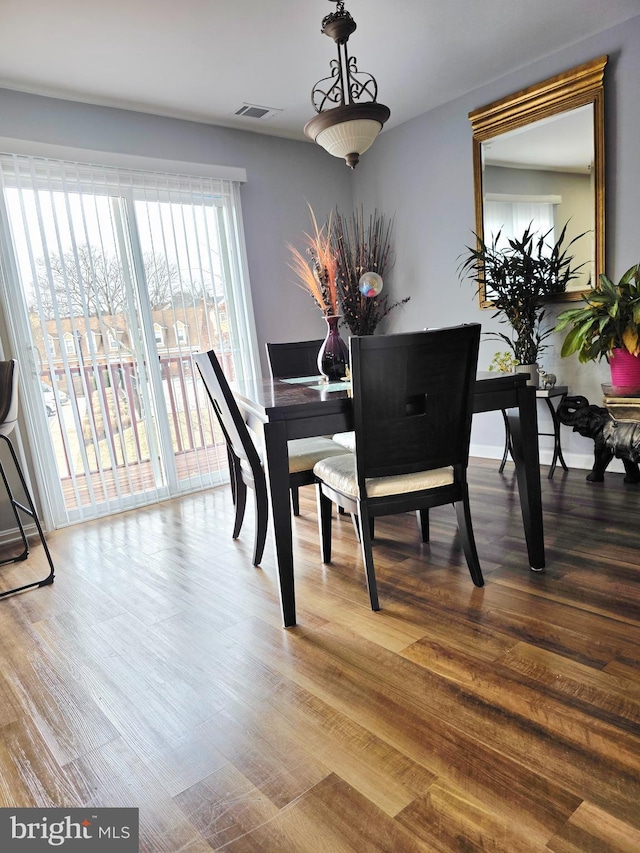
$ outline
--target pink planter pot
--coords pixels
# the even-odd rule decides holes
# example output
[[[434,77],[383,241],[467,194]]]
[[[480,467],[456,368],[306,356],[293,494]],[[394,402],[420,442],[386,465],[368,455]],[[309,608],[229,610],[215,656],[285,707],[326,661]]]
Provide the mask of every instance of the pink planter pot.
[[[614,349],[610,355],[609,360],[611,372],[612,385],[619,387],[627,387],[640,388],[640,357],[634,356],[624,349]]]

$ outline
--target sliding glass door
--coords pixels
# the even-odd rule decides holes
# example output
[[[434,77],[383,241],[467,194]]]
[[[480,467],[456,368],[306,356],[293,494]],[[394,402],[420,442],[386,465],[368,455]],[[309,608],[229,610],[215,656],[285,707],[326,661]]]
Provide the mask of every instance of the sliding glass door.
[[[215,484],[227,475],[226,452],[195,374],[190,354],[211,347],[223,358],[229,376],[254,373],[253,331],[243,276],[237,190],[230,182],[89,166],[5,154],[0,159],[3,188],[3,276],[14,342],[25,384],[30,426],[34,432],[50,516],[56,526],[152,502]]]

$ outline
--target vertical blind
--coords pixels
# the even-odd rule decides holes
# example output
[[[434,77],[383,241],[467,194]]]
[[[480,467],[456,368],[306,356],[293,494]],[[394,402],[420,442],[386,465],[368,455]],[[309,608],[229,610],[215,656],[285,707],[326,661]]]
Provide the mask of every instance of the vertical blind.
[[[9,154],[0,156],[2,232],[2,282],[14,349],[21,364],[40,478],[50,519],[56,526],[156,501],[218,483],[227,475],[226,453],[191,361],[191,353],[214,348],[230,377],[256,377],[258,363],[242,230],[239,185],[231,180],[128,169]],[[44,395],[55,400],[54,406],[43,406]]]

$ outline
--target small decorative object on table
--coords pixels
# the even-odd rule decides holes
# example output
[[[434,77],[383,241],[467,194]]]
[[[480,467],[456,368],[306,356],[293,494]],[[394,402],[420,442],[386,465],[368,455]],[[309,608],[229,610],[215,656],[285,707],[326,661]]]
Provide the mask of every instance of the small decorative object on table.
[[[548,373],[541,368],[538,368],[539,382],[539,387],[544,390],[552,389],[557,383],[557,379],[556,374]]]
[[[331,216],[327,225],[320,228],[311,207],[309,207],[313,228],[313,234],[305,233],[307,258],[293,246],[289,246],[292,256],[291,267],[301,280],[300,286],[307,290],[322,310],[327,324],[327,333],[318,355],[318,369],[325,378],[330,381],[343,378],[348,364],[348,348],[340,336],[338,328],[340,317],[338,310],[338,298],[336,278],[337,267],[335,254],[331,245]]]
[[[325,317],[328,327],[327,334],[318,354],[318,368],[327,381],[334,381],[344,378],[348,369],[349,354],[347,346],[340,336],[338,325],[341,318],[339,315],[330,315]]]

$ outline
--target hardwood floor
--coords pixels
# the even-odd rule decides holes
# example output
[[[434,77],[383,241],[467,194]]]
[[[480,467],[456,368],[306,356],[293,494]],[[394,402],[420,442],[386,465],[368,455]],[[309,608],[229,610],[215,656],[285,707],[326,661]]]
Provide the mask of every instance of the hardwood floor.
[[[557,851],[640,851],[640,487],[624,485],[621,474],[606,474],[605,484],[587,484],[584,470],[542,477],[548,570],[542,575],[528,569],[512,464],[499,476],[496,461],[473,460],[470,473],[472,511],[486,587],[474,588],[457,540],[453,508],[440,508],[431,513],[431,544],[421,545],[413,515],[377,520],[374,548],[382,611],[370,611],[360,555],[348,515],[334,520],[333,564],[321,566],[313,488],[301,489],[301,516],[294,520],[298,628],[281,628],[273,545],[269,538],[262,568],[251,567],[253,515],[249,507],[241,540],[230,540],[233,516],[229,491],[224,488],[56,532],[48,537],[58,572],[54,585],[0,601],[0,806],[134,806],[139,808],[143,851],[393,851]],[[42,549],[35,546],[27,562],[2,569],[3,587],[44,569]]]

